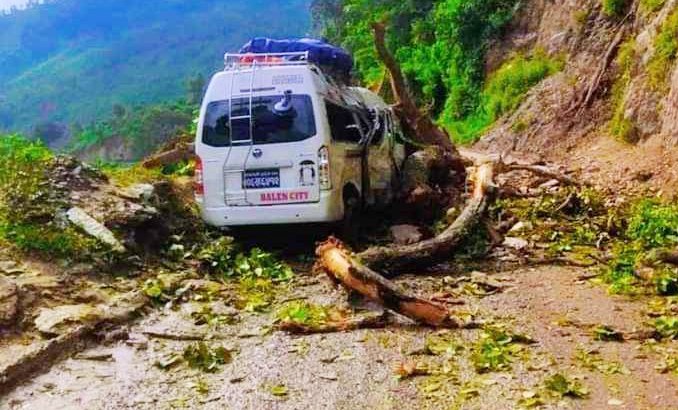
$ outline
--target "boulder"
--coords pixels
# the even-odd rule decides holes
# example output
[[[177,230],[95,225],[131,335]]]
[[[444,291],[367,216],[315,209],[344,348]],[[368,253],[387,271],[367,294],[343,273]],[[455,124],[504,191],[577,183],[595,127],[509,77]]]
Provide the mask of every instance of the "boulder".
[[[16,318],[18,305],[18,290],[16,284],[8,278],[0,274],[0,328],[12,324]]]
[[[88,234],[105,244],[109,245],[115,252],[125,252],[124,246],[118,241],[113,233],[107,228],[88,214],[82,209],[78,207],[73,207],[66,213],[69,221],[82,229]]]
[[[103,311],[99,308],[91,305],[83,304],[78,305],[66,305],[53,308],[41,308],[34,323],[37,329],[42,333],[46,335],[53,336],[62,334],[74,325],[84,324],[93,322],[104,316]]]
[[[506,237],[503,244],[504,247],[511,248],[519,251],[525,249],[529,247],[529,242],[526,240],[521,238],[513,237]]]
[[[416,226],[410,225],[397,225],[390,228],[391,236],[394,243],[400,245],[407,245],[419,242],[424,239],[424,235],[420,228]]]

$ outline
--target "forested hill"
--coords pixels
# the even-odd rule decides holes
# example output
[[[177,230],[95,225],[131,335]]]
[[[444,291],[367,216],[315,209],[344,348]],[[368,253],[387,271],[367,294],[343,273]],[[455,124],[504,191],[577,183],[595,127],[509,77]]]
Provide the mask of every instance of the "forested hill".
[[[200,73],[206,77],[220,66],[224,51],[235,50],[252,36],[300,36],[306,34],[310,26],[309,0],[155,0],[149,1],[127,0],[52,0],[0,16],[0,130],[28,130],[41,123],[59,122],[65,126],[82,125],[109,116],[115,104],[130,105],[160,102],[185,96],[186,82]]]

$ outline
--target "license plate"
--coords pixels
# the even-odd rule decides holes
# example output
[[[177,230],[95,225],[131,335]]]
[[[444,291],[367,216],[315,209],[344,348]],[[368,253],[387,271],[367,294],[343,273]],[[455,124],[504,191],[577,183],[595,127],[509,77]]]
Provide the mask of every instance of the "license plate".
[[[245,171],[243,179],[243,185],[245,189],[257,189],[280,188],[280,173],[279,169],[272,169],[268,170]]]

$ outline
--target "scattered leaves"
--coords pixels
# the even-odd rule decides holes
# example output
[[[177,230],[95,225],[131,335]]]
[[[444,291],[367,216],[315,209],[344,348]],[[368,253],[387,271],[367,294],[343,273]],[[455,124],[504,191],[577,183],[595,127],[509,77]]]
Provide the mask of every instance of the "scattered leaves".
[[[565,376],[559,373],[556,373],[545,380],[544,385],[546,389],[560,397],[586,398],[590,392],[577,381],[569,379]]]

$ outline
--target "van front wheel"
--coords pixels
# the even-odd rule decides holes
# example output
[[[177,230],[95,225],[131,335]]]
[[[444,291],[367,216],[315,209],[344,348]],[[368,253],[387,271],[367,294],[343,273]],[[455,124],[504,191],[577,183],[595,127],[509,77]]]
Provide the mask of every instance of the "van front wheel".
[[[350,244],[354,244],[358,241],[360,233],[362,212],[359,198],[355,197],[350,197],[345,201],[344,210],[344,217],[341,223],[341,236],[343,240]]]

